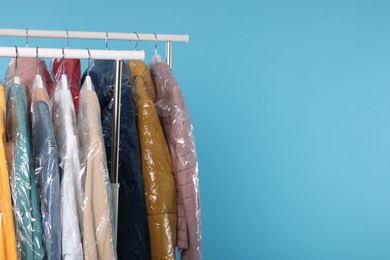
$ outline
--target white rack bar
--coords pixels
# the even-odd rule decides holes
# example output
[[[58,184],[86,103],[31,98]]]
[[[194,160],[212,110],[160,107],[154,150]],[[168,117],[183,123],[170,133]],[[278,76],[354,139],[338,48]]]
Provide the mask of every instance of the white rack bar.
[[[62,58],[64,53],[64,58],[75,59],[88,59],[89,57],[93,60],[144,60],[145,55],[144,51],[135,51],[113,50],[90,50],[90,57],[87,49],[75,49],[43,48],[38,48],[38,56],[41,58]],[[36,48],[30,48],[18,47],[18,57],[36,58]],[[16,57],[16,47],[0,47],[0,57]]]
[[[128,33],[106,32],[97,32],[75,31],[44,30],[17,29],[0,29],[0,36],[15,37],[40,38],[58,38],[81,39],[112,40],[129,40],[152,41],[156,41],[155,34],[150,34],[138,33],[138,38],[136,33]],[[161,41],[182,42],[189,43],[189,38],[188,34],[156,34],[157,38],[157,41]]]

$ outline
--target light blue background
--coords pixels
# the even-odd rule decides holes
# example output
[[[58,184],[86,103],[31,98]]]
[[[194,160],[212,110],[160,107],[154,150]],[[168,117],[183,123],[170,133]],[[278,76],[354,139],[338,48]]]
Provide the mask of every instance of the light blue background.
[[[183,89],[193,121],[199,156],[203,234],[203,255],[206,260],[223,259],[298,259],[352,259],[382,260],[390,259],[390,1],[221,1],[114,1],[64,1],[1,1],[1,27],[15,28],[174,33],[190,33],[190,44],[174,44],[174,72]],[[30,39],[30,46],[63,47],[65,40],[44,40]],[[84,41],[70,40],[70,47],[104,48],[104,41]],[[133,49],[134,43],[123,42],[119,43],[109,42],[111,49]],[[0,45],[24,45],[24,39],[11,40],[0,38]],[[153,43],[139,44],[148,54],[148,61],[153,51]],[[8,61],[2,59],[1,71],[5,70]],[[163,44],[158,49],[163,53]]]

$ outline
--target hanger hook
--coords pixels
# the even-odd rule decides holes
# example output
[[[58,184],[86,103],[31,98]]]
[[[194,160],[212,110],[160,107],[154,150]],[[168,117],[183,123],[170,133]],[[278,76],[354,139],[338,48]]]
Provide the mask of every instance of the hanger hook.
[[[108,50],[108,32],[106,32],[105,46],[106,50]]]
[[[157,44],[158,38],[157,40],[157,35],[158,34],[154,33],[155,39],[155,55],[159,54],[158,53],[157,48]]]
[[[26,49],[28,46],[28,41],[29,37],[28,30],[26,27]]]
[[[134,50],[136,50],[139,43],[139,39],[140,41],[138,33],[136,32],[133,33],[136,34],[137,38],[137,40],[136,44],[134,48]]]
[[[62,48],[62,63],[63,75],[65,75],[65,71],[64,62],[65,57],[64,48]]]
[[[66,37],[67,35],[66,40],[66,49],[68,49],[69,38],[69,34],[67,29],[66,32]]]
[[[39,75],[39,62],[38,51],[39,47],[36,47],[36,74]]]
[[[90,51],[87,47],[88,55],[88,60],[87,71],[87,75],[88,77],[90,72],[90,68],[91,56]]]
[[[19,47],[15,46],[15,55],[16,53],[15,60],[15,71],[14,75],[17,76],[18,76],[18,59],[19,57],[18,48]]]

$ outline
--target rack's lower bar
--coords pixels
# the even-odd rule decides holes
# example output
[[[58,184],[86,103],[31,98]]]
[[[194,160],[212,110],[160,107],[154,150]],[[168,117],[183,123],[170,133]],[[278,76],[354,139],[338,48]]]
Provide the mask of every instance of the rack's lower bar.
[[[94,60],[144,60],[145,55],[144,51],[136,51],[114,50],[90,50],[90,57],[87,49],[70,49],[48,48],[38,48],[38,56],[41,58],[61,58],[63,57],[69,59],[86,59],[90,58]],[[37,48],[27,48],[23,47],[17,48],[17,53],[15,47],[0,47],[0,57],[20,57],[35,58],[37,55]]]

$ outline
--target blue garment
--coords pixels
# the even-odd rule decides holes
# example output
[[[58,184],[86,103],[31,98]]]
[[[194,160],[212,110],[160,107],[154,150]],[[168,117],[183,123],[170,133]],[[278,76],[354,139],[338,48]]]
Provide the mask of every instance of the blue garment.
[[[60,181],[57,146],[55,141],[51,119],[51,114],[49,108],[49,99],[46,92],[43,88],[33,88],[30,93],[32,97],[31,111],[32,131],[32,139],[34,166],[36,176],[39,198],[40,196],[43,236],[44,248],[46,253],[44,259],[54,260],[61,259],[61,198]]]
[[[119,158],[119,179],[120,187],[119,191],[118,218],[117,249],[118,259],[150,259],[150,248],[149,235],[146,216],[142,178],[140,152],[138,136],[135,120],[135,113],[131,99],[128,70],[127,65],[123,63],[121,101],[120,149]],[[101,117],[108,165],[111,164],[112,118],[114,74],[114,61],[95,61],[90,71],[90,75],[92,79],[99,101],[102,113]],[[82,80],[84,82],[85,72]]]

